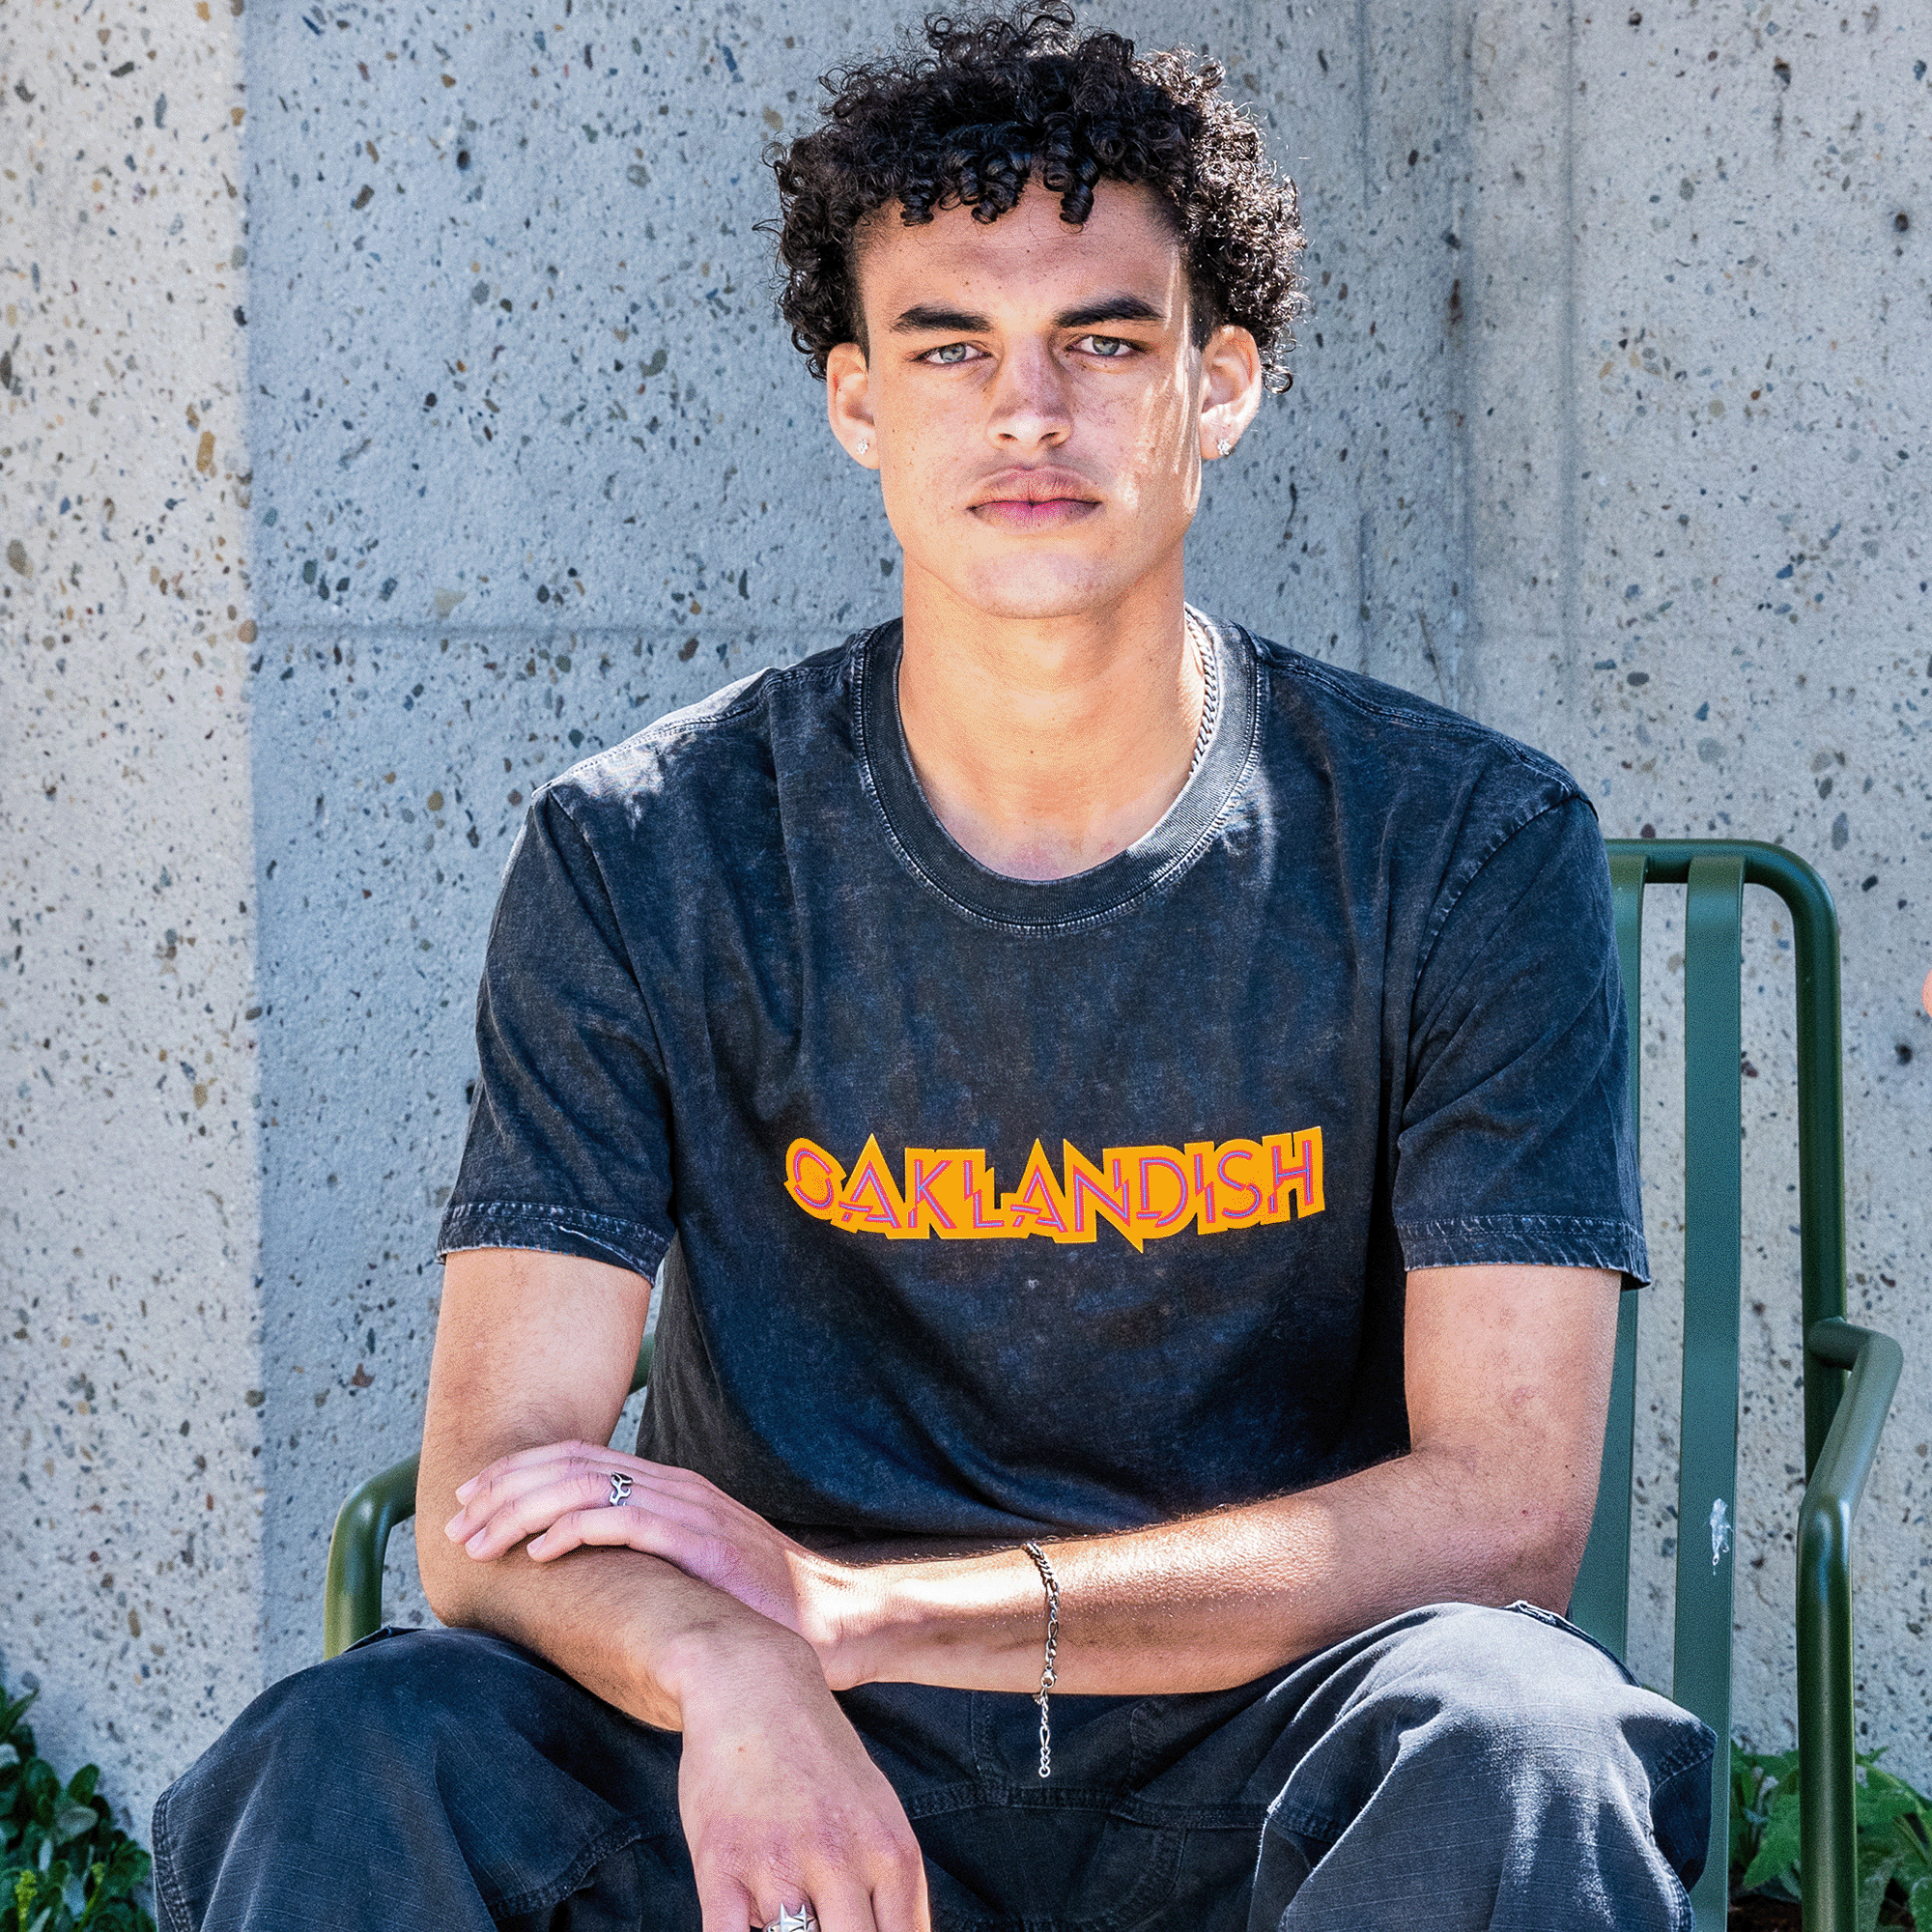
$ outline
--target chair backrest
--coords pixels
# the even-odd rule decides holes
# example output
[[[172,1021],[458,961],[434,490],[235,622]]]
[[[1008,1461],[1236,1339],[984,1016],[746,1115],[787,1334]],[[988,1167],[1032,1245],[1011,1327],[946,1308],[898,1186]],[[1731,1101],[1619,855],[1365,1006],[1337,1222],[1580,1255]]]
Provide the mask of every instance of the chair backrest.
[[[1742,1226],[1741,940],[1743,887],[1765,886],[1781,897],[1793,918],[1797,994],[1799,1190],[1804,1330],[1845,1310],[1844,1211],[1837,925],[1831,895],[1811,867],[1781,848],[1753,841],[1607,841],[1630,1037],[1631,1102],[1634,1118],[1641,1063],[1641,930],[1645,886],[1688,886],[1684,961],[1684,1332],[1672,1697],[1709,1723],[1718,1736],[1711,1863],[1695,1893],[1698,1926],[1723,1925],[1728,1821],[1732,1604],[1739,1399]],[[1620,1655],[1626,1653],[1638,1297],[1625,1295],[1620,1314],[1611,1404],[1596,1516],[1570,1610],[1571,1618]],[[1817,1461],[1845,1382],[1842,1371],[1808,1363],[1804,1380],[1806,1475]]]

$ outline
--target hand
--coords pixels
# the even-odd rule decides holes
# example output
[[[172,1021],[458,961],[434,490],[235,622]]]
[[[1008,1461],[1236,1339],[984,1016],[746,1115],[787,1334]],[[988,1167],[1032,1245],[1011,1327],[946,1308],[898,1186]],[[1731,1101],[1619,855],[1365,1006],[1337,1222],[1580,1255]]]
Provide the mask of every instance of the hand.
[[[695,1869],[705,1932],[745,1932],[807,1905],[824,1932],[931,1932],[923,1858],[898,1798],[832,1697],[809,1654],[739,1644],[724,1657],[713,1650],[676,1685],[684,1720],[679,1797],[681,1819]]]
[[[473,1559],[492,1562],[527,1538],[527,1555],[542,1564],[582,1547],[624,1547],[658,1556],[802,1637],[816,1651],[832,1689],[848,1689],[859,1680],[839,1661],[864,1572],[823,1558],[786,1536],[699,1475],[584,1441],[566,1441],[528,1450],[497,1461],[455,1492],[463,1506],[444,1529]],[[611,1476],[620,1474],[631,1479],[626,1500],[611,1504]]]

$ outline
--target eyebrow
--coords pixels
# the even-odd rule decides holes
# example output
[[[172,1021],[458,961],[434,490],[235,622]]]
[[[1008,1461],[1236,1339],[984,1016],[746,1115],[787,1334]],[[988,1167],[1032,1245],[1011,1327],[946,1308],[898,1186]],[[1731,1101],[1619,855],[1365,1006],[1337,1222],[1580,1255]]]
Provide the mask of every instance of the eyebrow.
[[[1122,292],[1062,312],[1053,319],[1057,328],[1092,327],[1110,323],[1132,322],[1166,322],[1165,310],[1141,297]],[[994,327],[989,316],[936,304],[919,303],[903,310],[891,326],[894,333],[948,332],[964,334],[987,332]]]

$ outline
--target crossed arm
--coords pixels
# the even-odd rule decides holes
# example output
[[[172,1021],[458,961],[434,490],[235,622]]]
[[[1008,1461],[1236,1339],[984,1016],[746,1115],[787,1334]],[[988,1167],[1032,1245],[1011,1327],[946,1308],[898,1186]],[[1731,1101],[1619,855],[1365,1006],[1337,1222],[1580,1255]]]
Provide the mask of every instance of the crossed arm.
[[[895,1932],[926,1923],[919,1854],[895,1800],[830,1693],[873,1680],[1030,1692],[1038,1687],[1043,1618],[1039,1577],[1024,1551],[867,1564],[805,1550],[700,1478],[606,1449],[647,1312],[649,1285],[634,1274],[580,1259],[483,1249],[450,1257],[432,1374],[419,1492],[425,1527],[449,1513],[449,1536],[418,1540],[424,1587],[442,1621],[489,1629],[526,1645],[634,1718],[685,1733],[680,1797],[709,1932],[732,1932],[809,1896],[826,1932]],[[1567,1603],[1593,1509],[1614,1333],[1617,1276],[1595,1270],[1484,1265],[1409,1274],[1404,1345],[1410,1453],[1316,1490],[1120,1535],[1056,1542],[1050,1550],[1064,1597],[1058,1689],[1063,1692],[1145,1694],[1236,1686],[1404,1609],[1437,1601]],[[607,1507],[612,1470],[633,1476],[627,1507]]]

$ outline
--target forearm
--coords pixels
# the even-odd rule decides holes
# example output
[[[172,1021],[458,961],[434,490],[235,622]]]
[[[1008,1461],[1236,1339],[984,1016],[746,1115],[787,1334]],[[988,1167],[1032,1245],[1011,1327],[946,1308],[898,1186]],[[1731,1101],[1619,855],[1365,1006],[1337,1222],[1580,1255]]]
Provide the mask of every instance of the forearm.
[[[1512,1499],[1492,1471],[1420,1451],[1306,1492],[1120,1535],[1047,1544],[1063,1599],[1058,1688],[1067,1693],[1141,1694],[1215,1690],[1244,1683],[1402,1610],[1444,1600],[1502,1603],[1522,1598],[1563,1607],[1587,1531],[1587,1504],[1549,1502],[1564,1486],[1541,1485]],[[1002,1691],[1037,1690],[1041,1662],[1044,1596],[1038,1572],[1023,1549],[982,1556],[870,1566],[841,1581],[838,1642],[825,1653],[832,1682],[908,1681]]]
[[[684,1707],[693,1685],[728,1682],[748,1666],[771,1677],[816,1672],[816,1663],[802,1640],[724,1592],[655,1556],[627,1549],[583,1549],[552,1564],[535,1563],[518,1547],[481,1563],[443,1531],[458,1510],[457,1492],[497,1459],[562,1435],[607,1442],[619,1413],[648,1306],[649,1286],[639,1275],[601,1264],[526,1250],[469,1250],[451,1255],[431,1378],[418,1485],[418,1566],[430,1605],[444,1623],[492,1632],[526,1647],[626,1714],[663,1728],[684,1729]]]
[[[1413,1447],[1407,1454],[1310,1491],[1120,1536],[1050,1545],[1063,1595],[1058,1686],[1068,1692],[1140,1694],[1225,1688],[1245,1682],[1401,1611],[1437,1601],[1567,1603],[1596,1501],[1619,1282],[1611,1271],[1501,1265],[1410,1271],[1405,1312],[1405,1392]],[[818,1647],[832,1683],[905,1680],[980,1689],[1034,1690],[1038,1680],[1043,1597],[1030,1558],[1020,1553],[874,1570],[838,1593],[838,1644]]]
[[[1607,1271],[1517,1266],[1412,1271],[1405,1321],[1409,1452],[1314,1490],[1119,1535],[1056,1541],[1050,1548],[1063,1598],[1058,1687],[1071,1692],[1144,1694],[1236,1686],[1398,1612],[1436,1601],[1565,1603],[1588,1534],[1601,1455],[1619,1278]],[[797,1642],[823,1671],[819,1692],[880,1680],[1023,1691],[1038,1684],[1043,1604],[1038,1574],[1023,1549],[902,1561],[813,1552],[698,1474],[605,1448],[611,1417],[600,1415],[601,1435],[535,1445],[509,1441],[467,1494],[438,1563],[469,1562],[471,1574],[538,1569],[560,1580],[594,1555],[652,1565],[611,1572],[620,1580],[589,1609],[541,1584],[498,1583],[481,1610],[455,1612],[529,1642],[595,1689],[614,1667],[616,1703],[661,1709],[681,1658],[761,1636],[756,1623],[741,1626],[713,1591]],[[692,1597],[664,1582],[661,1562],[707,1594]],[[623,1476],[631,1492],[621,1508],[609,1507],[611,1477]],[[470,1587],[451,1577],[452,1604],[470,1602]]]
[[[440,1534],[440,1518],[426,1511],[418,1543],[420,1573],[432,1608],[444,1624],[489,1631],[538,1654],[607,1702],[648,1724],[680,1731],[688,1690],[701,1678],[708,1686],[748,1667],[781,1674],[817,1666],[803,1640],[721,1591],[658,1558],[628,1549],[580,1549],[549,1565],[531,1561],[521,1548],[481,1565]],[[433,1473],[424,1468],[423,1494],[448,1494],[476,1469]]]

